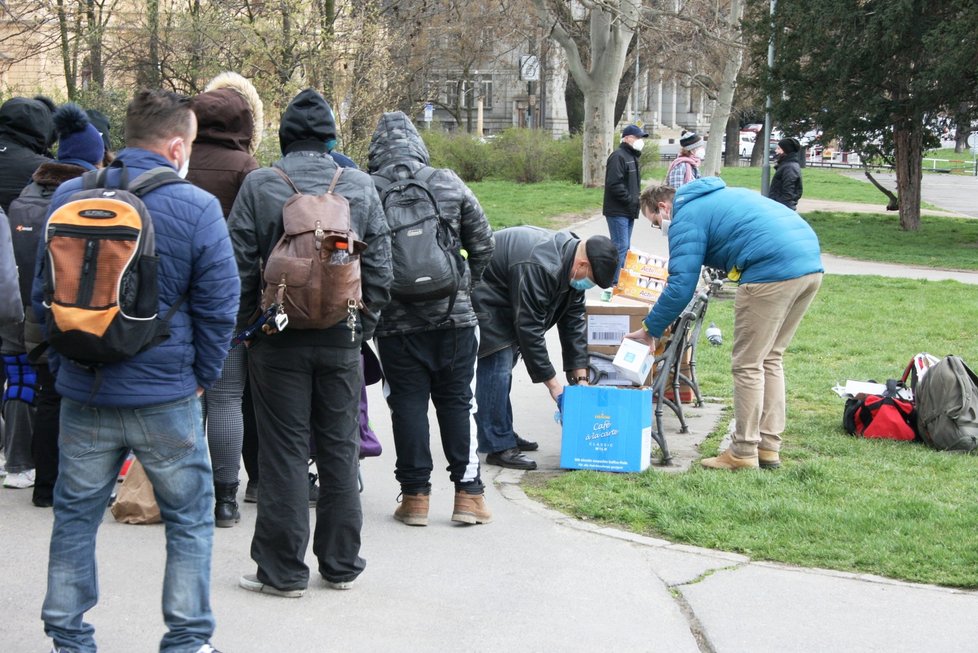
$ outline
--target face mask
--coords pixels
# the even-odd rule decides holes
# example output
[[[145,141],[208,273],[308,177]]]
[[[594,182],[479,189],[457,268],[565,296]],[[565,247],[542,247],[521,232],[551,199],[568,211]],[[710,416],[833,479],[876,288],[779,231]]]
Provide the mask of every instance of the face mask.
[[[699,148],[694,151],[694,155],[699,159],[703,159],[705,156],[706,151],[705,148]]]
[[[639,152],[643,151],[644,145],[644,139],[637,139],[632,143],[631,147],[635,150]]]
[[[177,173],[180,178],[186,178],[189,171],[189,157],[186,152],[186,148],[182,146],[183,158],[182,163]]]
[[[668,239],[668,234],[669,228],[671,224],[671,220],[667,219],[661,221],[661,230],[664,236]]]
[[[331,152],[336,148],[337,144],[337,140],[335,139],[328,139],[325,144],[327,151],[327,152]]]
[[[582,279],[572,279],[570,282],[571,287],[576,290],[585,291],[595,286],[595,282],[588,278],[587,276]]]

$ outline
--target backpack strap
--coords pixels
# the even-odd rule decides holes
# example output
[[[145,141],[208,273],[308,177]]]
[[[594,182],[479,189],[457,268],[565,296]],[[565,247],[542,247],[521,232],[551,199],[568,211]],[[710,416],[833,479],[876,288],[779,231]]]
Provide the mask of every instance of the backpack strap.
[[[276,166],[272,166],[272,170],[274,170],[281,178],[285,180],[287,184],[291,187],[296,194],[301,194],[301,192],[295,184],[287,174],[280,168]]]
[[[128,186],[128,190],[138,197],[142,198],[147,194],[165,185],[180,183],[191,183],[180,177],[170,166],[160,166],[149,170],[141,174]]]
[[[335,188],[339,179],[343,172],[344,168],[342,166],[338,166],[333,176],[327,192],[331,194],[335,193]]]

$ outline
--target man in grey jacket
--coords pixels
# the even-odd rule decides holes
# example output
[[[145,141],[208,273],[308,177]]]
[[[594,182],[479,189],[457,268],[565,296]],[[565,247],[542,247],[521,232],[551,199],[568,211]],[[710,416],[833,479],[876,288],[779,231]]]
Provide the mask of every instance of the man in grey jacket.
[[[480,323],[480,339],[476,394],[479,451],[487,453],[486,463],[510,468],[529,470],[536,469],[536,463],[521,452],[513,426],[513,415],[509,395],[514,364],[522,356],[532,381],[545,384],[553,400],[557,402],[564,388],[550,362],[544,337],[550,328],[557,325],[563,354],[563,367],[571,384],[586,383],[587,356],[584,311],[584,291],[594,286],[609,287],[618,268],[618,249],[606,236],[593,236],[584,241],[571,232],[555,232],[533,227],[514,227],[497,232],[495,252],[479,286],[474,289],[472,297]]]
[[[349,202],[350,227],[368,247],[360,256],[362,297],[366,310],[356,311],[353,329],[345,319],[326,329],[300,329],[293,326],[272,335],[260,335],[249,347],[248,364],[260,440],[258,459],[261,481],[251,554],[258,572],[240,577],[239,585],[247,590],[294,598],[301,596],[309,582],[309,569],[304,561],[309,538],[309,440],[315,438],[320,485],[313,547],[321,577],[334,589],[348,589],[366,566],[360,555],[362,516],[358,484],[359,426],[358,404],[362,385],[360,342],[372,337],[380,311],[388,303],[391,274],[389,230],[371,177],[358,170],[344,169],[334,191]],[[283,205],[295,192],[277,171],[263,167],[250,173],[237,194],[228,222],[241,280],[239,329],[253,321],[258,312],[258,299],[262,286],[262,266],[283,233]],[[319,195],[325,193],[338,167],[328,153],[326,124],[333,125],[331,108],[317,91],[306,88],[292,100],[282,117],[278,134],[283,155],[275,164],[304,194]]]
[[[477,320],[470,298],[470,288],[478,284],[493,252],[493,232],[474,194],[452,170],[428,168],[429,155],[423,140],[409,118],[400,111],[383,115],[369,145],[369,169],[382,186],[403,177],[422,178],[436,201],[441,216],[449,222],[468,255],[464,277],[455,297],[416,303],[391,302],[382,315],[377,330],[379,353],[388,384],[387,400],[392,414],[393,434],[397,456],[395,475],[401,487],[402,500],[393,516],[406,525],[427,526],[432,464],[428,418],[429,398],[435,404],[444,452],[449,462],[448,470],[456,488],[452,521],[471,524],[491,522],[491,513],[485,503],[475,436],[471,431],[472,385],[478,347]]]

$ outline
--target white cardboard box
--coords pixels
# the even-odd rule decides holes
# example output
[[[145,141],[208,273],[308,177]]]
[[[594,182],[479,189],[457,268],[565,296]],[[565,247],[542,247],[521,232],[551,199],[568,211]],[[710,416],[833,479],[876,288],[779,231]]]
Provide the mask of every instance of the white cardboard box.
[[[650,373],[654,360],[653,355],[648,345],[631,339],[625,338],[622,342],[613,362],[615,368],[620,372],[623,377],[628,379],[637,385],[643,384]]]

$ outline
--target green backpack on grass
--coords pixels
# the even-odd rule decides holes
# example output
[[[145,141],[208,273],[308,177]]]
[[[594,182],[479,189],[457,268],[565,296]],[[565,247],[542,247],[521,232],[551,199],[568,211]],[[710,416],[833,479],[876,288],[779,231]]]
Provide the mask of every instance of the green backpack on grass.
[[[978,448],[978,377],[958,356],[950,355],[928,369],[917,384],[915,391],[919,432],[925,442],[936,449],[969,453]]]

